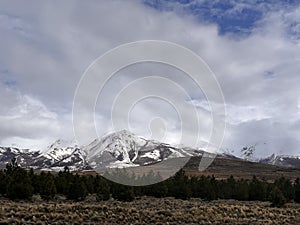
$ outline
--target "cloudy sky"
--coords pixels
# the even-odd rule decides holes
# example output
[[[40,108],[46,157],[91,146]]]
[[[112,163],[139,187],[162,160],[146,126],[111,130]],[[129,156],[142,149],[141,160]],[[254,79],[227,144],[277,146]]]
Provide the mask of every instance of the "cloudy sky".
[[[202,0],[172,0],[52,1],[11,1],[0,1],[0,145],[16,145],[21,147],[44,148],[58,138],[73,140],[74,136],[72,121],[72,105],[76,88],[85,70],[98,57],[118,45],[141,40],[161,40],[173,42],[190,49],[199,55],[208,65],[216,76],[224,95],[227,113],[226,122],[226,131],[222,148],[238,155],[243,146],[256,145],[258,156],[266,156],[272,153],[300,155],[300,4],[295,1],[278,1],[222,0],[218,1]],[[123,87],[129,86],[133,95],[141,95],[145,89],[145,83],[138,86],[130,86],[133,81],[146,76],[160,76],[173,81],[179,85],[178,89],[165,85],[161,82],[149,85],[165,91],[164,98],[170,97],[171,103],[183,106],[192,105],[196,107],[201,129],[200,138],[204,142],[208,140],[212,127],[209,108],[205,96],[185,74],[169,66],[152,63],[141,63],[124,69],[116,73],[108,83],[99,97],[95,109],[95,122],[99,136],[112,130],[110,109]],[[156,138],[177,144],[181,121],[186,124],[195,124],[192,115],[188,121],[182,121],[170,103],[158,98],[146,98],[133,106],[130,112],[125,111],[118,114],[121,119],[126,119],[129,112],[129,123],[131,131],[143,136]],[[181,96],[174,98],[181,89],[185,89],[191,97],[191,101],[182,100]],[[187,134],[192,138],[195,134],[191,131]],[[83,123],[85,116],[83,111],[82,116]]]

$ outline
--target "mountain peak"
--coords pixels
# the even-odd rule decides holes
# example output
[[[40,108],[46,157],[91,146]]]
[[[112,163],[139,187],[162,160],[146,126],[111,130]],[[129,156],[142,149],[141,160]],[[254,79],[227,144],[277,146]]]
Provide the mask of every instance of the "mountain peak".
[[[75,141],[69,141],[62,139],[57,139],[57,140],[52,143],[52,144],[47,147],[48,152],[50,149],[50,151],[56,148],[62,148],[73,147],[77,147],[77,143],[76,145]]]
[[[128,167],[149,165],[172,158],[198,156],[202,156],[206,152],[205,148],[201,149],[196,149],[180,146],[176,146],[142,138],[127,130],[121,130],[116,132],[108,134],[101,138],[96,139],[88,145],[78,147],[74,141],[66,141],[60,138],[54,142],[44,151],[23,150],[16,148],[10,148],[0,147],[0,167],[4,167],[13,158],[17,158],[18,162],[21,166],[41,169],[46,168],[54,170],[62,170],[66,165],[72,170],[83,170],[88,168],[95,170],[105,168]],[[271,164],[280,166],[300,168],[300,157],[283,156],[274,154],[267,158],[258,161],[262,163]],[[218,157],[236,160],[243,160],[225,152],[222,154],[218,154]]]
[[[272,155],[266,158],[259,160],[260,163],[270,164],[285,167],[290,167],[299,168],[300,166],[300,157],[298,156],[293,156],[281,155],[277,155],[273,153]]]
[[[62,139],[58,139],[53,143],[43,152],[43,156],[49,159],[51,159],[55,161],[64,159],[65,158],[71,155],[78,147],[74,141],[67,141]]]
[[[110,133],[106,135],[102,138],[101,139],[108,137],[111,137],[116,136],[114,137],[129,138],[135,137],[138,136],[130,131],[123,129],[124,130],[120,130],[115,132]]]

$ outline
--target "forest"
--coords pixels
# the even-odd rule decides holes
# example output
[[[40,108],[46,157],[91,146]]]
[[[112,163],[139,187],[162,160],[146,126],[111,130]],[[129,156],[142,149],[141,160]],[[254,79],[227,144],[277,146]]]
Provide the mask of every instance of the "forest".
[[[173,197],[179,199],[199,198],[209,201],[219,199],[233,199],[243,201],[270,201],[271,206],[280,207],[284,206],[288,202],[300,202],[300,179],[298,178],[294,181],[281,177],[272,182],[268,182],[254,177],[250,180],[246,179],[235,179],[232,175],[227,179],[220,180],[212,176],[189,177],[185,175],[184,170],[180,170],[172,177],[162,182],[146,186],[127,186],[113,182],[99,175],[79,175],[75,173],[71,173],[66,166],[64,170],[54,174],[47,172],[34,173],[33,169],[27,170],[18,166],[15,160],[11,161],[4,170],[0,170],[0,195],[8,198],[12,200],[30,200],[34,194],[40,195],[45,201],[54,200],[56,195],[63,195],[69,200],[78,201],[82,201],[90,194],[96,194],[98,201],[104,201],[112,198],[121,201],[131,201],[142,196],[150,196],[159,198],[168,197]],[[148,176],[159,176],[152,173]]]

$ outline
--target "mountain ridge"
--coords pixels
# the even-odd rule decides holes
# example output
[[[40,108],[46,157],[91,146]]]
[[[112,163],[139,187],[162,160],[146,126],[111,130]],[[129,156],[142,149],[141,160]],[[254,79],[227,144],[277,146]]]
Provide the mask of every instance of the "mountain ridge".
[[[169,144],[159,142],[155,140],[149,140],[138,136],[126,130],[122,130],[117,132],[105,135],[106,136],[94,140],[88,145],[79,147],[75,142],[70,142],[59,139],[47,147],[45,151],[39,150],[21,149],[14,147],[0,147],[0,168],[5,168],[6,164],[10,162],[12,158],[16,158],[18,164],[23,167],[37,169],[58,171],[63,170],[66,165],[73,171],[94,170],[99,170],[107,168],[120,168],[144,166],[154,164],[169,159],[181,157],[186,157],[203,156],[206,151],[202,149],[195,149],[187,147],[176,147]],[[300,157],[290,156],[279,156],[274,154],[266,158],[258,160],[258,163],[274,165],[285,167],[300,168]],[[245,160],[231,154],[225,153],[219,153],[216,157],[234,160]]]

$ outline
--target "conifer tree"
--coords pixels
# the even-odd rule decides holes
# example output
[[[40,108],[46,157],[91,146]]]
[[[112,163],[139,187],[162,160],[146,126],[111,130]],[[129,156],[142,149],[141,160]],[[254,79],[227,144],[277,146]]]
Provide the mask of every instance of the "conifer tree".
[[[41,196],[43,199],[49,201],[47,200],[53,199],[56,193],[56,188],[54,180],[53,175],[52,176],[49,172],[46,174],[41,174],[40,177],[40,188],[39,192]]]
[[[1,170],[0,173],[0,195],[2,196],[6,194],[6,185],[7,185],[5,173]]]
[[[191,196],[191,191],[189,183],[190,183],[188,178],[185,174],[183,170],[179,170],[175,175],[174,177],[169,180],[168,185],[169,194],[174,197],[180,199],[189,199]]]
[[[72,180],[73,175],[70,173],[68,168],[66,166],[65,169],[63,172],[61,171],[60,170],[58,174],[55,178],[55,184],[57,192],[57,193],[65,195],[67,195],[68,191],[69,191],[69,187]]]
[[[101,201],[105,201],[110,199],[110,187],[108,181],[103,178],[98,176],[97,178],[96,176],[97,181],[96,188],[97,200]]]
[[[248,186],[247,181],[246,181],[242,179],[237,181],[236,181],[234,189],[232,195],[233,199],[239,200],[242,201],[248,200],[249,196],[249,190]]]
[[[295,202],[296,202],[300,203],[300,180],[298,177],[295,181],[294,186],[295,198]]]
[[[286,199],[283,194],[281,190],[276,186],[274,186],[274,187],[271,193],[270,192],[271,198],[271,204],[272,202],[271,206],[276,207],[280,207],[284,206],[285,202],[286,204]]]
[[[249,185],[249,200],[258,200],[263,201],[267,200],[267,183],[259,180],[254,176]]]
[[[72,182],[70,183],[69,188],[67,194],[67,198],[71,200],[79,201],[84,200],[87,194],[87,190],[85,185],[82,179],[77,175],[72,178]]]
[[[295,196],[295,191],[293,186],[290,180],[283,178],[285,177],[278,178],[280,179],[275,180],[274,185],[278,187],[284,196],[287,201],[291,201]]]
[[[133,201],[135,196],[134,195],[133,187],[132,186],[128,186],[114,183],[116,184],[113,185],[112,196],[113,198],[120,201]]]
[[[33,187],[32,187],[30,178],[28,175],[27,171],[23,169],[18,166],[15,159],[13,159],[11,163],[7,165],[6,170],[7,180],[6,178],[7,185],[7,189],[6,191],[8,198],[13,199],[30,199],[33,194]]]

